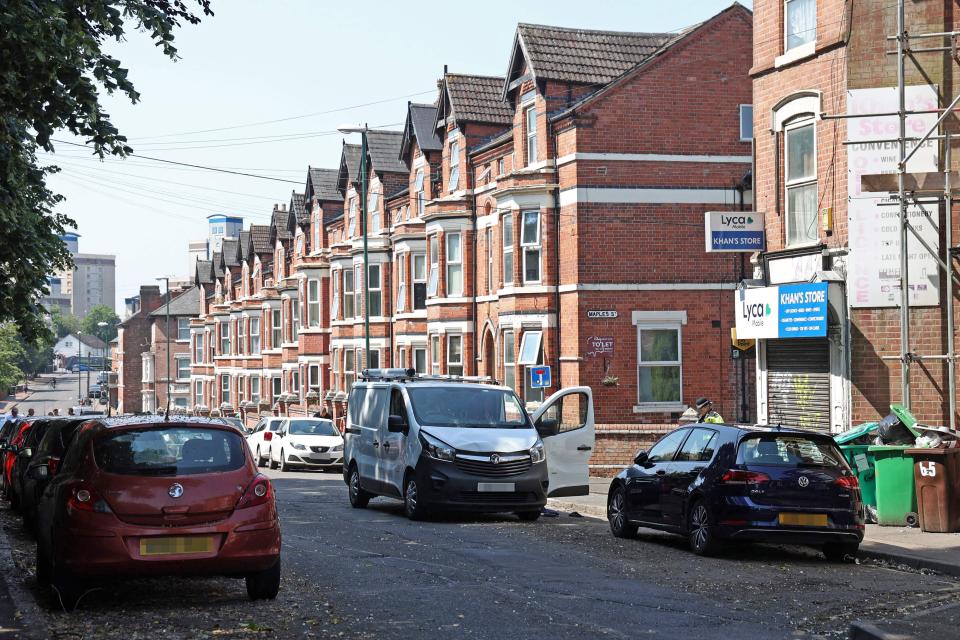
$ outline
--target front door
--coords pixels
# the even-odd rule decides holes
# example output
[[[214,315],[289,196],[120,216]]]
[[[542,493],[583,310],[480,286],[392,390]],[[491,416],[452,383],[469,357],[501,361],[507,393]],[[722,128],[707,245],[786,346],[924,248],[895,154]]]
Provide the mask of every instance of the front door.
[[[378,474],[382,480],[391,490],[394,494],[398,493],[402,494],[403,489],[402,485],[406,468],[404,453],[407,436],[403,433],[393,433],[389,431],[389,415],[400,416],[409,426],[409,419],[402,392],[397,388],[382,391],[389,394],[389,405],[388,418],[384,421],[380,431],[379,463],[380,467]]]
[[[717,432],[711,429],[699,427],[691,430],[691,434],[683,444],[672,463],[669,471],[662,479],[662,518],[665,525],[681,527],[691,487],[701,473],[711,461],[717,442]]]
[[[659,525],[663,520],[663,502],[664,480],[672,470],[674,457],[689,432],[689,429],[679,429],[666,435],[649,450],[646,460],[632,469],[626,484],[627,515],[629,519]]]
[[[594,412],[591,388],[587,387],[574,387],[559,391],[546,400],[531,417],[544,443],[549,477],[548,497],[585,495],[589,494],[589,460],[595,443]]]

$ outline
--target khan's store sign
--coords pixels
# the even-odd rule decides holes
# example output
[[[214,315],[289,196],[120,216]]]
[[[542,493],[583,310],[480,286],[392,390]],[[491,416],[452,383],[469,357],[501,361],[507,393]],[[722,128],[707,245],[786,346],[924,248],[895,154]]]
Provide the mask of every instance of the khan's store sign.
[[[738,338],[755,339],[783,339],[813,337],[823,337],[827,335],[828,283],[800,284],[744,289],[735,292],[736,300],[736,334]]]

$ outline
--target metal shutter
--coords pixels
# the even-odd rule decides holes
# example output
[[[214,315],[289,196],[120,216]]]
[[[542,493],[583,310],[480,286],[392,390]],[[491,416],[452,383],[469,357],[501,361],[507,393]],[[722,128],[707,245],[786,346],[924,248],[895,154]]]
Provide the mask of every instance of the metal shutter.
[[[829,342],[826,338],[812,339],[770,340],[766,342],[768,423],[772,425],[781,424],[785,427],[830,431],[830,387]]]

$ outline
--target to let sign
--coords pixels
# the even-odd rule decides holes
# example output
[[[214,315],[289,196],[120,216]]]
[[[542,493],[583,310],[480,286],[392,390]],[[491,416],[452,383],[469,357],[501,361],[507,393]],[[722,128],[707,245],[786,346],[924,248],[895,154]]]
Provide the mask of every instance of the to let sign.
[[[612,356],[614,352],[614,337],[592,336],[587,339],[587,349],[586,354],[589,357],[604,356]]]
[[[587,310],[587,318],[617,318],[619,313],[615,310]]]

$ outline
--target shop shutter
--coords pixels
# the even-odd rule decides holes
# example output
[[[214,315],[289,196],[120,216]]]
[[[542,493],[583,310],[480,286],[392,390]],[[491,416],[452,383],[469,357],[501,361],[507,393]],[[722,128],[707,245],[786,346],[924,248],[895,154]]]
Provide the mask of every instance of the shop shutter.
[[[780,424],[785,427],[830,431],[830,387],[829,342],[826,338],[807,339],[769,340],[766,344],[768,425]]]

